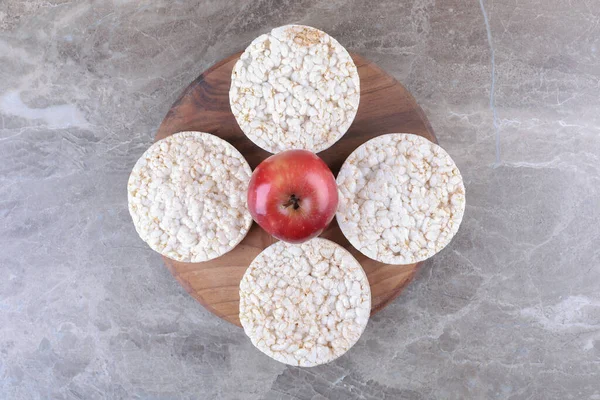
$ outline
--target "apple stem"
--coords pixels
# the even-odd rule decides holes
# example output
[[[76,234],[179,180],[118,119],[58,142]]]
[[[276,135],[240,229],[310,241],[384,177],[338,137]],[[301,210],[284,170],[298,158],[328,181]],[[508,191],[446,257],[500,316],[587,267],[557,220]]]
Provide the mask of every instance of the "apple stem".
[[[295,196],[295,194],[292,194],[287,202],[282,205],[287,208],[287,207],[292,206],[294,210],[297,210],[300,206],[299,204],[300,198]]]

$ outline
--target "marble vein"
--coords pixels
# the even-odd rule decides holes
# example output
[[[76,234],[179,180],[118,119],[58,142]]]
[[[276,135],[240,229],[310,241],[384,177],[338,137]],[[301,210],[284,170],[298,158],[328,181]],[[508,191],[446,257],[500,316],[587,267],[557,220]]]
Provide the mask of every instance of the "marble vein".
[[[493,115],[493,124],[495,136],[495,164],[497,167],[500,163],[500,130],[498,120],[497,111],[495,105],[496,68],[495,54],[491,30],[487,14],[484,3],[484,0],[479,0],[480,7],[481,9],[486,30],[486,35],[490,50],[491,74],[491,80],[489,100],[489,105]]]

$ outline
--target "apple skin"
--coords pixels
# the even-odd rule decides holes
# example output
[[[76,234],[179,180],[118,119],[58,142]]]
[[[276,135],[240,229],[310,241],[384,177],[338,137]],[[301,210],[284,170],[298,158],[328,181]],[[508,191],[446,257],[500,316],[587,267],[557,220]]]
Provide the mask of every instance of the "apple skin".
[[[288,150],[266,158],[254,171],[249,184],[247,202],[252,217],[263,229],[276,238],[289,243],[301,243],[319,235],[329,224],[335,215],[338,204],[338,192],[335,179],[331,171],[324,161],[312,152],[304,150]]]

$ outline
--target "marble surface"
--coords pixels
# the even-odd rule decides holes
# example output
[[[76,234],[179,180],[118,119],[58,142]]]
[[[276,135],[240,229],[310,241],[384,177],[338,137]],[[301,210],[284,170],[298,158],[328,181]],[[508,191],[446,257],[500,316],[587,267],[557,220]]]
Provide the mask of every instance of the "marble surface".
[[[600,95],[600,0],[445,0],[373,1],[354,0],[254,1],[133,1],[1,0],[0,5],[0,345],[0,399],[600,399]],[[361,341],[346,355],[331,364],[311,369],[290,368],[275,362],[255,350],[242,331],[209,314],[179,287],[156,255],[136,235],[127,210],[125,185],[131,167],[152,141],[157,126],[182,89],[201,72],[221,58],[244,48],[251,39],[275,26],[293,22],[316,26],[332,34],[346,47],[375,61],[410,89],[427,114],[440,142],[455,159],[465,179],[468,203],[462,229],[452,243],[425,266],[404,294],[371,320]]]

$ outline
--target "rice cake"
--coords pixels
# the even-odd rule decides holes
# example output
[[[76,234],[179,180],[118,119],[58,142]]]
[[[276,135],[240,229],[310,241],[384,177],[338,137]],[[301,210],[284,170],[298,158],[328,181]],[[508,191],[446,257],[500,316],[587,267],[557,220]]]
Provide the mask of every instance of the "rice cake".
[[[258,146],[272,153],[290,149],[304,149],[316,153],[327,149],[343,136],[354,119],[359,105],[360,85],[357,69],[350,55],[342,45],[326,33],[315,28],[299,25],[287,25],[273,29],[270,33],[259,36],[246,49],[233,68],[229,97],[232,111],[243,132]]]
[[[246,205],[247,188],[252,171],[242,155],[229,143],[211,134],[200,132],[180,132],[154,143],[135,164],[128,181],[128,198],[129,210],[139,236],[154,250],[171,259],[184,262],[201,262],[216,258],[233,249],[246,235],[253,221]]]
[[[356,149],[345,161],[337,177],[337,182],[340,194],[340,202],[336,217],[342,232],[354,247],[370,258],[387,264],[410,264],[425,260],[443,249],[457,232],[463,217],[465,206],[465,190],[460,172],[448,153],[439,146],[418,135],[397,133],[379,136],[368,141]]]
[[[354,345],[366,327],[370,313],[371,298],[369,282],[364,271],[356,259],[343,247],[326,239],[316,238],[300,244],[275,243],[259,254],[250,265],[240,283],[240,320],[247,335],[259,350],[278,361],[292,365],[309,367],[327,363],[342,355]]]

